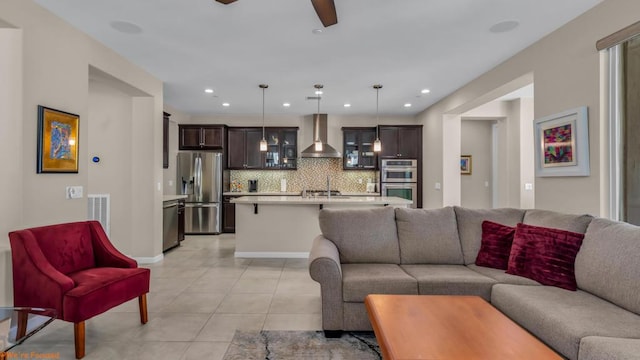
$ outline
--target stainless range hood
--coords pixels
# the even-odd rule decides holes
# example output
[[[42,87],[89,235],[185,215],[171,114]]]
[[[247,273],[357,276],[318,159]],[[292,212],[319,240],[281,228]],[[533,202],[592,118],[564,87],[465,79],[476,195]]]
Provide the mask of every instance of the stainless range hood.
[[[316,151],[315,142],[301,152],[301,158],[341,158],[342,156],[340,152],[327,143],[327,114],[313,114],[313,137],[314,141],[319,140],[322,142],[322,151]]]

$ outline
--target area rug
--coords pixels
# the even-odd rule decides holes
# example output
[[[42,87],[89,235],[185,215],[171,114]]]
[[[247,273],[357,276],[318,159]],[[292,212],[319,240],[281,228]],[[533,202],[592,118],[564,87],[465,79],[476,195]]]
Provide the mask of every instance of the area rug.
[[[341,338],[325,338],[322,331],[241,331],[237,330],[228,348],[223,360],[336,360],[378,360],[382,359],[374,334],[365,332],[344,332]]]

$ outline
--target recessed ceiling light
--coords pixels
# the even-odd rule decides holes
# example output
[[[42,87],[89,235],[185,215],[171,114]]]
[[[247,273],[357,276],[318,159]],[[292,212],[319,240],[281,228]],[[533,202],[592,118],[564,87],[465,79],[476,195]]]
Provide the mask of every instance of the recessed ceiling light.
[[[122,33],[127,34],[138,34],[142,33],[142,28],[139,26],[130,22],[122,21],[111,21],[110,26],[115,30]]]
[[[291,105],[291,104],[286,102],[281,106],[286,107],[290,107]]]
[[[346,103],[343,105],[346,109],[347,108],[351,107],[351,104],[350,103]]]
[[[519,26],[519,22],[514,20],[508,20],[510,21],[506,21],[500,22],[495,24],[489,28],[489,31],[493,33],[502,33],[510,31],[518,27]]]
[[[315,91],[315,94],[318,95],[322,95],[323,93],[323,91],[319,90]]]
[[[430,93],[430,90],[428,89],[422,89],[421,92],[422,94],[426,94]]]
[[[208,88],[204,90],[204,92],[210,94],[214,92],[214,90],[209,88]]]
[[[318,28],[317,29],[313,29],[312,32],[314,34],[318,35],[323,33],[323,30]]]
[[[405,103],[404,106],[405,107],[407,108],[412,106],[412,104],[410,103]]]
[[[226,102],[222,103],[222,106],[225,107],[229,107],[230,105],[230,103]]]

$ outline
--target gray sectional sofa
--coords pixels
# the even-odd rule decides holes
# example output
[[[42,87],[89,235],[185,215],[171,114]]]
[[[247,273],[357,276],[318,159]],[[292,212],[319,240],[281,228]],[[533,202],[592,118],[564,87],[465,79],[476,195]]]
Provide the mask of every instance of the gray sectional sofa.
[[[383,294],[479,295],[566,358],[579,360],[640,359],[640,246],[640,227],[585,215],[573,215],[541,210],[500,209],[480,210],[456,207],[428,210],[384,207],[375,209],[343,210],[326,209],[321,211],[319,218],[322,234],[315,238],[309,257],[310,276],[321,285],[323,328],[328,337],[337,335],[342,331],[372,330],[363,302],[365,296],[372,293]],[[502,270],[474,265],[482,240],[482,224],[484,220],[511,226],[521,223],[565,230],[585,234],[582,244],[575,260],[575,276],[578,288],[576,292],[542,284],[528,278],[509,274]]]

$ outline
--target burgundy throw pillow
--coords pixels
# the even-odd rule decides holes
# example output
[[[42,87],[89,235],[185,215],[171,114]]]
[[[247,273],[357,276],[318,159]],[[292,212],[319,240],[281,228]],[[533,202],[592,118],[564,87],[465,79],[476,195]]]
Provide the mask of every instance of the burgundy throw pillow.
[[[508,264],[513,240],[516,228],[485,220],[482,224],[482,235],[481,246],[475,262],[476,265],[505,270],[508,268]]]
[[[577,287],[574,270],[575,260],[585,235],[564,230],[521,224],[517,225],[509,259],[507,273],[526,277],[534,280],[544,285],[549,285],[575,291]]]

